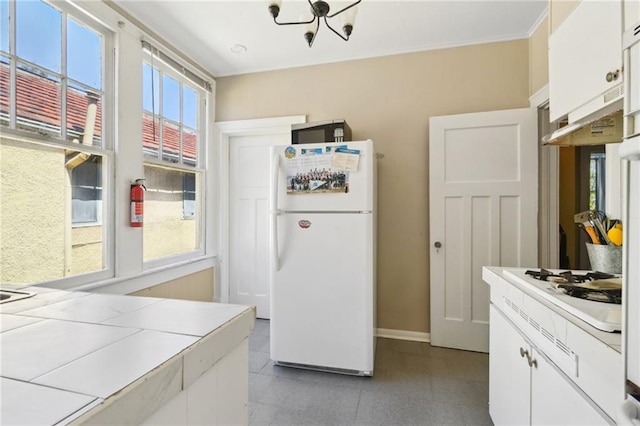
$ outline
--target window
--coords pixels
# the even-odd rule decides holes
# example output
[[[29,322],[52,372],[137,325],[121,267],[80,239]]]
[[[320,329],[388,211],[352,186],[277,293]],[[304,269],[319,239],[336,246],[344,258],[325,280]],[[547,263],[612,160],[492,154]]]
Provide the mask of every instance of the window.
[[[14,84],[16,93],[13,99],[8,90],[2,90],[2,124],[10,128],[64,140],[102,147],[102,102],[104,96],[102,81],[103,35],[60,10],[42,1],[16,1],[0,0],[2,14],[2,32],[10,37],[3,37],[1,62],[3,87],[7,88]],[[9,28],[10,16],[15,16],[15,32]]]
[[[203,174],[199,152],[203,144],[206,89],[184,73],[184,69],[150,45],[144,44],[145,50],[150,51],[143,66],[143,151],[145,162],[144,170],[147,190],[145,196],[145,220],[143,235],[143,259],[148,261],[165,257],[202,252],[202,220],[199,207],[201,201]]]
[[[0,0],[0,123],[2,130],[0,149],[2,176],[0,183],[0,203],[3,207],[0,235],[0,281],[8,283],[37,283],[88,273],[110,274],[105,255],[109,242],[102,224],[104,188],[103,183],[112,163],[110,145],[106,133],[104,104],[106,73],[113,74],[111,64],[106,63],[105,46],[111,42],[111,33],[89,17],[63,3],[52,4],[42,1]]]
[[[102,164],[102,160],[100,156],[91,156],[89,159],[73,169],[71,175],[72,201],[72,222],[74,226],[83,225],[93,225],[101,223],[102,219]]]

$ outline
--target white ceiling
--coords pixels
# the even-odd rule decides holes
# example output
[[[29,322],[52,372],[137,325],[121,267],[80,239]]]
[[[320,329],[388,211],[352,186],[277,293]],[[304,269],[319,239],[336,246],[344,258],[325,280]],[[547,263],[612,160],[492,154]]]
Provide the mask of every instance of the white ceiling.
[[[114,0],[115,3],[196,61],[216,77],[363,58],[529,37],[547,11],[548,0],[504,0],[500,1],[470,0],[390,1],[364,0],[360,3],[351,39],[345,43],[322,24],[312,48],[308,47],[303,37],[304,26],[278,26],[273,23],[265,1],[173,0]],[[283,0],[279,20],[294,21],[304,12],[311,17],[308,2],[301,0]],[[246,45],[247,53],[237,54],[230,52],[230,47],[237,44]],[[333,12],[350,3],[342,1],[328,1]],[[341,29],[339,16],[331,21],[335,29]]]

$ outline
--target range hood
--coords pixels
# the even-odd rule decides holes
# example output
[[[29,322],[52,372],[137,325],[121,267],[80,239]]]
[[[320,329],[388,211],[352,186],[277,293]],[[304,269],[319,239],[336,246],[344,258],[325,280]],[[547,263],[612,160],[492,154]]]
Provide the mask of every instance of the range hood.
[[[618,100],[591,114],[570,124],[565,120],[555,124],[561,127],[550,134],[542,138],[543,145],[570,146],[600,145],[610,143],[617,143],[622,142],[623,136],[623,110],[622,99]]]

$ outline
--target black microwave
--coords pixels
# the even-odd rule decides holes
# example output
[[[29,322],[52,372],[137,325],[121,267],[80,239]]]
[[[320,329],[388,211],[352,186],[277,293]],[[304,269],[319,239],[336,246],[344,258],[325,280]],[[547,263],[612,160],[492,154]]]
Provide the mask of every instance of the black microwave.
[[[331,120],[318,122],[297,124],[292,124],[291,128],[292,144],[306,144],[317,143],[338,142],[351,141],[351,130],[345,120],[339,119]]]

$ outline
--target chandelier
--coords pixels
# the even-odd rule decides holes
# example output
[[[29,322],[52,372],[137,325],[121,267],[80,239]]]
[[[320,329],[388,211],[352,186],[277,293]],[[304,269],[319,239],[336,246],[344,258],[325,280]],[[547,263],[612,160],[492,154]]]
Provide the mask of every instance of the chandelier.
[[[327,27],[334,33],[344,40],[348,41],[353,29],[357,9],[356,5],[363,0],[358,0],[347,6],[337,12],[329,15],[330,7],[328,3],[324,1],[315,1],[307,0],[310,6],[313,18],[306,20],[302,15],[299,22],[278,22],[277,20],[280,10],[281,0],[269,0],[268,7],[270,13],[274,21],[278,25],[306,25],[306,29],[304,37],[310,47],[312,46],[320,26],[320,20],[323,19]],[[328,20],[341,14],[342,28],[344,35],[337,31],[330,25]]]

